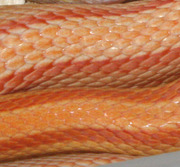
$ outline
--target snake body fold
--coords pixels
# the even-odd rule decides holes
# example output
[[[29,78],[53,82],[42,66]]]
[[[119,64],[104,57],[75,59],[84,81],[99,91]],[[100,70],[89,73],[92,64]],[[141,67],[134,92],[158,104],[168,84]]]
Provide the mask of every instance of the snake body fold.
[[[36,159],[29,161],[23,161],[23,165],[39,163],[43,166],[56,162],[58,166],[68,165],[72,166],[95,165],[134,158],[140,156],[145,156],[180,150],[180,28],[180,0],[146,0],[122,4],[100,5],[89,5],[33,4],[0,7],[0,131],[0,158],[2,162],[16,159],[58,153],[77,153],[81,152],[102,153],[105,158],[100,160],[92,154],[76,154],[83,157],[84,161],[79,160],[79,164],[72,160],[74,156],[73,154],[68,162],[66,155],[49,158]],[[108,153],[119,153],[120,155],[108,155]],[[62,163],[62,157],[67,161]],[[7,163],[3,166],[14,165]],[[13,166],[20,166],[20,162]],[[94,158],[97,163],[92,163]]]

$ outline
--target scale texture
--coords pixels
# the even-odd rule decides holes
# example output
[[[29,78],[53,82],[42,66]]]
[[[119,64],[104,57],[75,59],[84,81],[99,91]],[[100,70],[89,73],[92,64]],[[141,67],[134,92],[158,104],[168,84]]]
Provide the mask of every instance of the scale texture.
[[[0,129],[0,161],[5,163],[0,166],[42,166],[46,167],[67,166],[96,166],[103,164],[168,152],[180,150],[180,0],[146,0],[120,4],[97,5],[77,4],[29,4],[14,6],[0,6]],[[33,158],[37,156],[41,158],[13,162],[8,161],[27,158]],[[59,155],[49,157],[45,156],[57,154]],[[74,153],[69,155],[63,155],[67,153]]]

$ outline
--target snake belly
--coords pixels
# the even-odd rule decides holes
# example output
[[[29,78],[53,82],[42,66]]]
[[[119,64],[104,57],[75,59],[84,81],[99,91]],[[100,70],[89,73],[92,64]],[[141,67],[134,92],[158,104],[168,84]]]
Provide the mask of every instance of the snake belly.
[[[180,150],[180,16],[180,0],[144,0],[121,4],[96,5],[78,4],[29,4],[13,6],[0,6],[0,129],[0,162],[7,162],[0,166],[48,166],[96,166],[102,164]],[[8,162],[13,160],[36,157],[40,158],[13,162]],[[55,155],[56,156],[41,158],[43,156]]]

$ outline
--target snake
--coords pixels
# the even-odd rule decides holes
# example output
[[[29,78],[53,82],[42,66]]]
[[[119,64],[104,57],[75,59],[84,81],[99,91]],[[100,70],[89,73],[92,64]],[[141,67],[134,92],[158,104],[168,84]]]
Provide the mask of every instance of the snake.
[[[78,167],[89,166],[96,166],[108,163],[122,161],[180,150],[180,0],[140,0],[124,3],[88,4],[81,3],[71,4],[40,4],[31,2],[23,5],[0,6],[0,140],[0,167],[19,167],[24,166],[43,167],[74,166]]]

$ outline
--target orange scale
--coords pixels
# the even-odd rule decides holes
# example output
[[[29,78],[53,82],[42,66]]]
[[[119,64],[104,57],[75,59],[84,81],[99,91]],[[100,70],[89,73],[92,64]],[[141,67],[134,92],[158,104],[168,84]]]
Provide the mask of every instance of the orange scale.
[[[142,141],[139,140],[132,137],[131,137],[124,139],[123,144],[125,141],[125,144],[128,144],[133,146],[134,145],[142,145]],[[136,133],[135,131],[134,133]]]
[[[79,42],[82,37],[80,35],[79,37],[79,33],[78,35],[71,35],[71,36],[67,38],[67,42],[71,44],[78,43],[79,43]]]
[[[104,112],[104,116],[105,114],[107,118],[111,120],[117,119],[118,118],[123,117],[123,114],[126,113],[125,116],[126,114],[126,118],[129,118],[127,113],[125,111],[124,113],[122,112],[127,110],[127,108],[125,106],[121,105],[116,105],[111,108],[113,109],[107,110]]]
[[[19,131],[19,130],[15,128],[13,128],[13,125],[10,129],[8,125],[7,127],[7,123],[4,127],[1,122],[0,127],[1,128],[3,128],[3,131],[2,129],[0,135],[3,137],[12,137],[20,132]]]
[[[12,47],[16,48],[18,45],[22,44],[22,42],[20,38],[18,37],[20,36],[13,35],[10,35],[6,36],[4,39],[3,37],[2,43],[6,46],[10,48],[14,48]]]
[[[24,144],[12,144],[12,149],[15,150],[19,150],[23,148],[24,148]],[[22,141],[21,140],[21,142],[22,142]]]
[[[80,42],[81,45],[82,43],[82,46],[88,46],[96,44],[96,42],[100,41],[101,39],[101,37],[97,35],[89,35],[87,36],[83,36]]]
[[[45,71],[53,66],[53,60],[49,59],[45,59],[35,65],[34,67],[35,71],[36,71],[40,73]]]
[[[11,107],[9,104],[7,112],[8,111],[14,110],[19,108],[18,107],[17,104],[16,104],[12,102]]]
[[[98,133],[98,129],[86,128],[88,129],[82,129],[81,131],[81,135],[83,135],[89,137],[91,140],[91,137],[94,141],[96,139],[92,137],[97,137],[97,135],[99,139],[101,137]]]
[[[56,46],[52,47],[51,47],[46,50],[44,54],[44,56],[51,59],[55,59],[59,58],[63,56],[62,49],[58,47],[54,47]]]
[[[159,71],[164,68],[166,68],[166,65],[160,62],[160,63],[155,65],[150,68],[150,70],[155,71]],[[160,76],[162,75],[161,73]]]
[[[47,123],[45,118],[43,117],[45,116],[39,115],[35,114],[37,115],[33,114],[35,115],[33,119],[35,120],[32,120],[32,125],[35,130],[40,130],[41,131],[50,127],[48,123]]]
[[[81,69],[82,72],[90,73],[94,73],[98,71],[99,71],[99,67],[97,65],[91,64],[89,65],[88,65]]]
[[[56,19],[60,18],[58,19],[64,19],[64,17],[60,16],[56,16],[54,13],[50,12],[41,12],[35,16],[41,19],[44,19],[50,21]]]
[[[34,45],[35,49],[39,49],[43,50],[47,49],[52,46],[52,39],[44,38],[41,39],[37,41],[36,41]]]
[[[114,26],[110,27],[109,31],[113,33],[119,33],[117,34],[123,33],[127,31],[127,27],[123,25],[116,25],[118,26]]]
[[[134,123],[130,120],[136,119],[134,118],[139,118],[139,116],[131,110],[130,111],[126,109],[126,111],[125,109],[123,113],[121,113],[121,117],[127,119],[128,122],[129,120],[129,124],[133,124]],[[131,111],[132,111],[132,112],[131,113]]]
[[[166,38],[169,34],[169,31],[167,30],[163,30],[159,31],[155,33],[151,36],[151,39],[155,41],[160,41],[164,39],[165,39],[165,36]]]
[[[145,126],[148,126],[149,123],[147,122],[148,121],[142,120],[138,117],[133,119],[133,120],[131,120],[131,123],[134,126],[138,128],[140,128],[140,127],[145,127]],[[151,123],[152,124],[152,127],[155,124]],[[156,125],[156,124],[155,125]]]
[[[99,40],[101,41],[97,41],[96,44],[93,45],[98,49],[96,50],[104,50],[111,47],[112,46],[112,42],[111,41]]]
[[[168,119],[168,123],[173,123],[177,125],[178,126],[179,126],[180,118],[179,110],[175,110],[177,111],[173,113],[177,113],[175,114]]]
[[[74,110],[78,110],[79,108],[79,104],[73,103],[74,102],[70,103],[66,106],[66,110],[70,110],[68,111]]]
[[[63,53],[67,55],[68,57],[69,55],[75,57],[80,54],[81,54],[82,48],[82,46],[78,44],[73,44],[69,46],[68,46],[65,48]]]
[[[24,43],[22,44],[18,46],[17,45],[16,52],[17,54],[21,55],[25,55],[34,51],[34,46],[32,44],[28,43]]]
[[[38,62],[42,60],[44,57],[43,58],[43,53],[40,51],[36,51],[32,52],[26,55],[25,58],[25,62],[32,63],[33,63],[33,64]]]
[[[110,124],[114,123],[114,120],[112,120],[108,118],[105,116],[104,117],[104,113],[103,116],[99,117],[96,117],[96,120],[92,122],[95,122],[99,125],[105,127],[106,127]]]
[[[147,140],[148,141],[149,140],[150,141],[151,140],[151,136],[148,135],[144,133],[135,131],[136,132],[128,131],[128,133],[129,133],[133,136],[134,136],[135,139],[139,141],[139,140],[143,142]]]
[[[13,48],[5,48],[1,51],[0,58],[1,59],[4,61],[7,61],[16,56],[16,54]]]
[[[102,56],[103,52],[102,50],[98,50],[97,46],[95,45],[91,46],[90,46],[84,49],[83,50],[82,55],[86,55],[88,59],[89,58],[94,58],[100,56]]]
[[[122,50],[122,53],[126,55],[131,55],[129,56],[137,54],[140,52],[141,52],[141,48],[138,46],[132,45],[130,45],[128,46]]]
[[[89,133],[89,130],[86,130],[87,131],[87,136],[88,136],[89,140],[96,142],[98,144],[107,140],[106,139],[100,135],[100,136],[98,130],[94,130],[95,133],[93,133],[93,134],[92,133]],[[91,135],[92,134],[92,135]]]
[[[98,104],[96,104],[96,108],[102,111],[110,110],[112,106],[112,103],[110,102],[106,102],[106,100],[104,99],[101,100],[101,98]],[[113,103],[114,103],[114,102],[113,101]]]
[[[162,24],[159,28],[159,29],[166,30],[171,30],[175,25],[176,27],[177,22],[173,20],[174,21],[167,20],[169,21],[164,21],[164,19]]]
[[[114,63],[110,63],[110,64],[104,66],[100,69],[105,73],[111,73],[118,70],[119,67],[114,65]]]
[[[120,38],[120,37],[119,33],[115,33],[111,32],[112,33],[106,33],[106,35],[104,35],[104,39],[107,41],[114,41]]]
[[[56,46],[61,47],[65,47],[69,45],[67,42],[67,39],[63,37],[56,37],[53,41],[53,42],[55,45]]]
[[[86,110],[86,116],[85,114],[87,122],[92,123],[94,123],[96,119],[103,117],[104,117],[104,113],[100,110],[97,110],[97,108],[93,108],[89,110]],[[83,121],[83,122],[87,123],[84,121]],[[91,125],[90,123],[89,125]]]
[[[57,96],[52,98],[55,99],[51,102],[60,102],[61,106],[62,104],[64,108],[65,107],[68,105],[69,105],[69,101],[72,100],[73,100],[77,97],[72,96],[67,94],[68,95],[65,94],[64,96],[62,93],[62,96]]]
[[[47,123],[49,127],[53,128],[57,128],[61,127],[63,129],[65,122],[66,121],[62,120],[62,116],[61,118],[60,114],[58,114],[54,113],[57,115],[53,116],[50,116],[52,119],[53,117],[53,120],[49,118],[49,117],[49,115],[51,115],[53,114],[49,114],[48,116],[48,118],[46,119],[48,123]]]
[[[24,77],[29,74],[33,71],[33,65],[25,65],[21,67],[15,72],[15,76],[19,77],[21,77],[19,76]]]
[[[90,19],[86,20],[82,20],[80,23],[82,27],[88,28],[92,29],[91,28],[97,27],[97,22],[93,20],[88,20]]]
[[[8,151],[13,150],[14,146],[18,145],[17,144],[17,142],[14,142],[10,140],[8,141],[2,141],[2,143],[0,143],[0,145],[3,145],[2,149],[3,147],[5,148],[0,151],[6,151],[4,150]],[[0,153],[3,154],[3,152]],[[4,154],[5,154],[5,153],[4,152]]]
[[[130,122],[128,119],[121,117],[117,118],[116,118],[114,122],[115,125],[118,126],[123,129],[128,126],[129,126]]]
[[[161,58],[160,61],[164,63],[168,63],[174,60],[179,58],[179,51],[177,50],[173,50],[171,51],[166,55]]]
[[[154,118],[154,116],[150,114],[147,114],[145,110],[144,112],[146,113],[140,113],[142,114],[138,115],[138,119],[139,118],[147,122],[147,125],[144,127],[149,126],[147,127],[151,126],[151,120],[155,119]]]
[[[0,39],[2,39],[9,34],[8,33],[6,30],[2,29],[0,29]]]
[[[68,20],[70,21],[66,21],[61,24],[61,28],[66,28],[70,30],[75,29],[73,28],[78,28],[79,27],[79,23],[75,21],[72,21]],[[72,33],[72,32],[71,31],[71,33]]]
[[[173,90],[175,91],[170,90],[172,91],[170,92],[171,91],[167,92],[161,96],[161,100],[164,101],[170,100],[174,98],[173,97],[177,95],[177,91]]]
[[[103,55],[108,58],[110,57],[111,58],[115,58],[113,57],[117,56],[121,54],[121,49],[120,49],[117,47],[112,46],[112,47],[105,49],[107,50],[102,51],[102,55]]]
[[[155,117],[151,122],[152,126],[157,127],[155,128],[159,128],[159,127],[164,125],[165,124],[166,124],[165,120],[163,119],[160,120]],[[170,117],[170,119],[171,119],[171,118]]]
[[[177,136],[180,131],[180,129],[177,128],[179,127],[175,124],[166,124],[163,126],[159,127],[160,131],[162,131],[162,132],[171,134],[174,133],[172,134],[177,134]]]
[[[152,114],[152,118],[154,118],[156,114],[161,113],[161,108],[155,105],[156,106],[150,106],[150,107],[146,109],[146,113],[150,114],[151,116]],[[148,101],[149,101],[149,100],[148,99]]]
[[[77,27],[79,28],[74,28],[72,32],[74,35],[83,36],[89,35],[90,31],[90,29],[83,27]]]
[[[70,75],[78,73],[80,70],[80,68],[79,67],[75,65],[72,65],[68,67],[61,71],[65,74],[72,74]]]
[[[40,35],[38,30],[28,30],[24,32],[23,33],[21,37],[24,41],[29,42],[34,42],[39,40],[40,39]]]
[[[124,33],[123,32],[122,37],[124,37],[126,39],[132,39],[138,36],[139,36],[139,32],[133,31],[131,32],[129,31]]]
[[[102,114],[100,112],[96,112],[91,110],[92,111],[85,111],[87,110],[80,112],[82,113],[78,112],[80,113],[75,113],[74,116],[76,116],[78,120],[78,123],[79,121],[81,125],[84,125],[89,126],[95,123],[95,119],[99,118]]]
[[[91,34],[98,35],[104,35],[108,33],[109,32],[109,28],[107,27],[95,27],[91,30]]]
[[[180,129],[176,129],[174,130],[173,130],[170,132],[169,133],[174,136],[180,138]]]
[[[45,72],[43,75],[49,77],[58,76],[56,75],[61,74],[62,70],[62,69],[56,66],[54,67],[53,67]]]
[[[15,57],[6,62],[6,68],[13,70],[16,70],[25,64],[24,59],[22,56],[15,56]]]
[[[113,132],[106,129],[101,129],[103,130],[98,130],[98,134],[103,137],[106,139],[104,140],[108,140],[106,141],[113,143],[119,143],[117,144],[124,142],[116,136],[115,136]]]
[[[33,139],[33,144],[31,141],[30,144],[32,143],[33,146],[39,146],[41,144],[46,143],[47,145],[48,139],[49,137],[43,133],[39,133],[41,134],[36,134],[28,135],[27,138],[29,137]],[[24,137],[22,140],[26,140]]]
[[[63,110],[61,110],[63,111],[59,113],[58,116],[62,121],[63,125],[69,126],[73,126],[71,125],[74,124],[72,125],[77,124],[80,122],[79,119],[80,118],[74,118],[73,115],[72,117],[70,113]],[[52,125],[54,125],[53,123]]]
[[[5,84],[5,87],[12,88],[14,88],[21,84],[23,81],[23,76],[16,76],[14,77],[9,81]]]
[[[72,136],[72,140],[74,140],[80,142],[84,142],[89,140],[90,139],[86,136],[84,136],[80,134],[77,135],[76,131],[75,134],[69,134]]]
[[[72,34],[72,30],[68,29],[60,29],[57,33],[58,36],[61,37],[70,37]]]
[[[168,139],[170,135],[165,132],[161,133],[163,132],[159,132],[157,133],[152,135],[153,137],[154,138],[158,140],[164,140],[165,142],[166,138]]]
[[[10,150],[10,148],[4,146],[4,144],[5,143],[1,144],[1,141],[0,144],[1,148],[0,146],[0,152],[6,152]],[[3,146],[1,146],[2,144]]]
[[[18,133],[17,131],[16,134],[21,133],[25,133],[30,131],[31,129],[32,131],[32,126],[26,126],[26,123],[22,120],[18,120],[18,117],[17,120],[11,120],[14,121],[11,125],[10,123],[10,127],[14,127],[12,128],[17,129]],[[13,137],[13,134],[12,135]]]
[[[151,19],[147,24],[149,25],[147,26],[153,28],[157,28],[161,27],[164,22],[164,19],[162,18],[151,18]],[[155,33],[156,33],[156,32],[155,31]]]
[[[141,127],[142,134],[143,133],[144,133],[148,135],[151,135],[157,132],[157,128],[152,126],[151,122],[150,121],[150,126],[145,126]]]
[[[147,28],[141,31],[141,34],[145,35],[150,36],[158,31],[158,28],[156,27],[147,27]]]
[[[25,110],[28,112],[23,112],[19,113],[18,118],[19,116],[19,119],[24,121],[24,123],[28,125],[32,125],[33,127],[33,124],[34,120],[33,120],[36,116],[38,114],[36,114],[34,109],[32,108],[28,110]]]
[[[2,102],[4,101],[0,102],[0,112],[8,111],[9,105],[10,104],[6,101]]]
[[[131,25],[128,27],[129,32],[130,31],[139,31],[137,32],[144,30],[146,28],[146,24],[144,23],[135,23]]]
[[[118,140],[119,139],[123,142],[121,143],[128,142],[128,140],[131,141],[133,141],[133,139],[132,135],[127,132],[123,131],[122,131],[116,130],[118,131],[113,131],[113,132],[116,136],[117,138],[118,136]],[[135,140],[134,139],[134,141],[135,141]]]
[[[150,139],[143,140],[143,143],[149,146],[154,147],[159,146],[161,143],[161,141],[152,139],[148,138]],[[146,151],[147,151],[147,150],[146,149]]]
[[[74,129],[70,129],[67,131],[62,131],[66,134],[68,134],[66,135],[71,137],[71,138],[79,136],[81,136],[81,131],[80,131],[77,129],[72,128]]]
[[[159,59],[157,57],[153,56],[154,57],[151,57],[141,63],[140,64],[141,67],[151,67],[157,64],[158,62],[159,64]]]
[[[136,46],[137,45],[143,46],[144,44],[150,41],[150,36],[141,35],[137,37],[133,40],[133,42]]]
[[[159,42],[153,41],[151,41],[147,43],[143,46],[142,50],[143,48],[143,51],[150,52],[151,52],[161,47],[160,46],[161,44]]]
[[[140,66],[139,63],[138,63],[131,61],[127,63],[125,63],[122,65],[121,65],[120,69],[123,70],[127,71],[128,72],[132,71],[132,70],[136,69]]]

